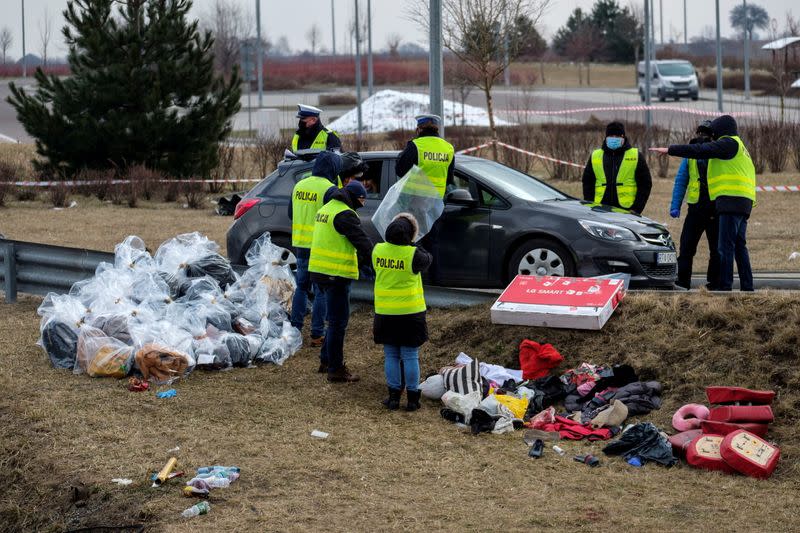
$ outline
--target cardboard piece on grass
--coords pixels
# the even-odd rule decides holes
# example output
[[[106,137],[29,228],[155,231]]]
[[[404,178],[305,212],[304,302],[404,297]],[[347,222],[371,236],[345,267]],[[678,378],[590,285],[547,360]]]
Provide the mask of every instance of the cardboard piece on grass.
[[[493,323],[547,327],[598,330],[602,328],[625,295],[623,279],[608,279],[517,275],[500,296],[491,309],[491,318]]]

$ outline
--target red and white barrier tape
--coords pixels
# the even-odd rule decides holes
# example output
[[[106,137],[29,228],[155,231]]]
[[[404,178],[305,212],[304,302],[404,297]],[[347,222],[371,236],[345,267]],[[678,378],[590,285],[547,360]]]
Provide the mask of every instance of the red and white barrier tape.
[[[665,111],[678,112],[696,115],[712,116],[719,115],[719,112],[710,110],[703,110],[671,105],[633,105],[629,106],[607,106],[567,109],[568,110],[498,110],[498,113],[511,114],[517,113],[539,115],[560,115],[590,112],[619,111],[644,111],[648,110],[655,111]],[[736,116],[755,116],[754,112],[730,112],[729,115]]]
[[[516,151],[530,156],[560,164],[567,165],[579,168],[584,168],[584,165],[579,164],[572,162],[558,159],[528,151],[497,141],[497,145],[504,147],[510,150]]]
[[[495,141],[489,141],[489,142],[479,145],[461,150],[455,153],[460,154],[467,154],[481,149],[492,145]]]
[[[24,181],[8,182],[8,185],[19,187],[50,187],[57,186],[76,187],[89,186],[114,185],[126,184],[131,183],[131,180],[112,180],[110,181]],[[161,179],[159,180],[151,180],[150,183],[191,183],[212,184],[249,183],[258,182],[262,179],[208,180],[201,180],[191,179],[187,180],[169,179]]]
[[[792,185],[782,185],[772,186],[767,185],[763,186],[756,186],[756,192],[800,192],[800,186]]]

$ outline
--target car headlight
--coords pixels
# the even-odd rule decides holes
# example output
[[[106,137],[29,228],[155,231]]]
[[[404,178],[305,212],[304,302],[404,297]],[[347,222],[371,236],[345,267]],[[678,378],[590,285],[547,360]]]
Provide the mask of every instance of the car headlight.
[[[633,231],[620,226],[600,222],[584,220],[579,220],[579,223],[584,230],[592,236],[601,239],[611,241],[636,241],[637,238]]]

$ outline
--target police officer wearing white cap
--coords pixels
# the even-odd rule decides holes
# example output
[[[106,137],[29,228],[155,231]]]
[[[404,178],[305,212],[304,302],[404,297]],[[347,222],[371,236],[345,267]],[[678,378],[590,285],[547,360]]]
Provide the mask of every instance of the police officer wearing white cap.
[[[440,137],[439,130],[441,123],[441,116],[430,114],[425,114],[415,117],[417,123],[416,138],[408,142],[405,148],[400,154],[396,166],[396,176],[402,177],[415,165],[421,168],[428,176],[443,198],[445,194],[446,186],[453,182],[454,157],[454,149],[452,145]]]
[[[292,140],[291,147],[292,151],[308,149],[327,150],[341,150],[341,141],[337,133],[325,127],[320,120],[321,109],[310,105],[298,104],[298,110],[296,116],[299,120],[298,124],[298,128]]]

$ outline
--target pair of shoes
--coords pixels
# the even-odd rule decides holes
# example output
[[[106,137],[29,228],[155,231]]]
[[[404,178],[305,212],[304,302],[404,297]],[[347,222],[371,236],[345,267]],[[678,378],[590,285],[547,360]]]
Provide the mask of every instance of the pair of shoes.
[[[390,410],[395,410],[399,409],[400,404],[400,400],[402,393],[402,389],[394,389],[390,387],[388,389],[388,397],[382,403]]]
[[[406,411],[411,412],[415,411],[421,408],[420,399],[421,391],[417,390],[416,391],[406,390],[407,402]]]
[[[328,382],[336,383],[349,382],[356,382],[360,380],[359,376],[350,372],[344,364],[339,369],[332,371],[329,369],[327,378]]]
[[[318,373],[324,374],[322,373],[328,373],[328,364],[325,363],[321,361],[318,369]]]
[[[317,337],[313,337],[312,335],[310,343],[311,348],[312,347],[322,347],[324,343],[325,337],[323,336]]]

